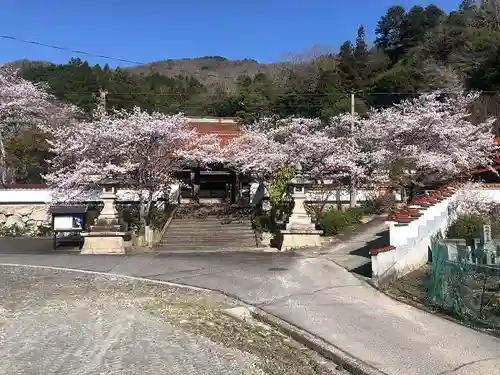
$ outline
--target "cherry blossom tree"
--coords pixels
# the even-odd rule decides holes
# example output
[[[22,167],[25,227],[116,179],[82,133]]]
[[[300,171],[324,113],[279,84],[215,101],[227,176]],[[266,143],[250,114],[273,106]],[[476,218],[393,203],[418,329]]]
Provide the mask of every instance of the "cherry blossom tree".
[[[79,199],[86,199],[95,192],[100,182],[109,179],[115,180],[122,185],[130,186],[138,195],[140,206],[140,218],[145,230],[149,230],[152,208],[159,193],[168,192],[169,187],[176,181],[175,171],[194,164],[203,165],[220,161],[219,140],[213,136],[201,136],[190,126],[187,118],[180,114],[172,116],[159,113],[149,114],[136,107],[133,111],[115,111],[108,115],[97,114],[93,120],[69,125],[63,128],[46,126],[42,128],[50,135],[49,143],[55,156],[51,163],[51,173],[45,176],[46,181],[54,188],[56,199],[60,201],[75,200],[75,193],[79,195]]]
[[[359,156],[352,142],[348,142],[346,138],[336,135],[340,128],[339,124],[344,119],[334,120],[329,124],[324,124],[320,119],[294,118],[277,120],[265,119],[244,128],[241,136],[235,139],[225,148],[223,153],[228,163],[244,173],[250,173],[255,177],[262,181],[275,170],[281,167],[295,167],[299,165],[302,172],[308,179],[321,180],[342,176],[357,169],[355,161]]]
[[[232,142],[224,151],[225,156],[229,164],[239,171],[252,174],[261,184],[275,171],[281,168],[297,168],[308,179],[316,182],[323,187],[321,195],[327,198],[331,195],[331,190],[335,183],[348,176],[357,175],[359,180],[366,175],[365,168],[364,155],[359,144],[355,142],[356,138],[346,132],[346,123],[352,119],[347,116],[340,116],[325,124],[319,119],[293,118],[277,120],[271,119],[264,119],[248,126],[243,131],[243,135]],[[326,187],[328,190],[327,195],[323,194]]]
[[[13,134],[23,129],[43,123],[50,122],[54,124],[63,122],[73,117],[77,114],[76,108],[57,102],[54,97],[49,94],[45,91],[45,87],[41,84],[35,84],[25,80],[18,76],[17,72],[5,66],[0,66],[0,136],[1,180],[4,185],[7,179],[5,141]]]
[[[450,219],[455,220],[457,216],[463,214],[481,216],[489,216],[495,206],[484,192],[485,185],[479,182],[472,182],[470,181],[460,186],[456,194],[455,200],[450,205],[449,209],[451,214]]]
[[[371,112],[366,120],[362,120],[363,131],[370,135],[371,140],[377,149],[378,161],[383,163],[398,183],[403,187],[413,184],[420,184],[454,177],[478,167],[490,167],[497,146],[491,131],[494,118],[478,123],[473,123],[470,119],[470,106],[478,97],[479,93],[444,94],[440,92],[433,92],[388,108]]]

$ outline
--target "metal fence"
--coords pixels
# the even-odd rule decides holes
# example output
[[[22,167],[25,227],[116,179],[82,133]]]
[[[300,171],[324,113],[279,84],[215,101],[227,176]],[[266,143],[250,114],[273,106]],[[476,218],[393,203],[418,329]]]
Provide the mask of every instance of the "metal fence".
[[[500,266],[493,265],[476,264],[466,260],[455,261],[449,260],[447,245],[438,239],[434,239],[431,246],[432,254],[432,270],[428,292],[428,296],[432,304],[449,314],[480,327],[500,331]]]

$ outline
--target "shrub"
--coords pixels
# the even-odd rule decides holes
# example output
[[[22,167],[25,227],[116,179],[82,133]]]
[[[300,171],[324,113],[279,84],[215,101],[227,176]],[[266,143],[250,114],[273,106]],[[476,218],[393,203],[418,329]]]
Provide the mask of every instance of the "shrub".
[[[25,228],[26,227],[22,228],[17,225],[15,225],[8,227],[3,225],[0,229],[0,236],[3,237],[16,237],[27,236],[29,231]]]
[[[352,225],[360,223],[364,213],[364,209],[360,207],[356,207],[354,208],[349,208],[344,211],[344,214],[346,218],[348,225]]]
[[[343,228],[359,223],[362,216],[361,210],[357,209],[348,209],[344,211],[336,210],[338,209],[331,208],[324,213],[321,218],[319,224],[320,228],[324,231],[324,236],[332,236],[338,234]]]
[[[451,224],[447,231],[447,238],[460,238],[470,240],[473,238],[480,238],[482,231],[482,226],[487,223],[488,218],[483,216],[466,214],[463,214],[458,216],[456,220]]]
[[[393,208],[396,202],[394,195],[391,191],[382,191],[378,190],[371,193],[366,196],[366,200],[363,205],[364,209],[367,214],[373,214],[378,215],[388,211]]]
[[[293,199],[291,199],[289,192],[289,186],[290,182],[295,176],[296,172],[294,168],[284,167],[279,169],[273,173],[269,181],[268,187],[269,199],[272,207],[273,215],[277,218],[281,219],[290,214],[293,207]]]
[[[262,215],[255,216],[252,221],[253,225],[253,228],[258,232],[262,233],[266,232],[273,233],[275,229],[275,226],[272,219],[269,215],[262,214]]]
[[[4,225],[0,227],[0,237],[44,237],[51,236],[53,233],[52,227],[47,225],[29,226],[20,227],[17,225],[15,225],[8,227]]]

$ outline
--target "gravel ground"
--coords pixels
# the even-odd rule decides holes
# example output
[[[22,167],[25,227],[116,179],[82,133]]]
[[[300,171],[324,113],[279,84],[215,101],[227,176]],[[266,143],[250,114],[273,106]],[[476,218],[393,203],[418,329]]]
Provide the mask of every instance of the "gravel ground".
[[[173,374],[177,375],[204,374],[216,375],[249,374],[289,375],[342,374],[342,371],[327,371],[316,354],[269,327],[259,324],[239,321],[227,315],[224,310],[235,306],[234,302],[216,295],[172,288],[160,285],[101,276],[31,268],[0,267],[0,374],[69,374],[74,375],[113,374]]]

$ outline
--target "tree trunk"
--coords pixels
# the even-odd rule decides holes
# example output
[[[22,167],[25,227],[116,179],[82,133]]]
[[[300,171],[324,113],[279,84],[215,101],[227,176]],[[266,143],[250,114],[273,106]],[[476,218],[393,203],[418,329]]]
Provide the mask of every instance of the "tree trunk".
[[[413,182],[412,182],[409,187],[409,193],[407,201],[407,203],[411,202],[417,195],[417,185]]]
[[[337,186],[336,193],[336,206],[338,211],[341,211],[342,209],[341,193],[341,189],[340,186]]]
[[[7,182],[7,157],[3,139],[4,138],[0,136],[0,154],[2,159],[1,162],[1,182],[3,186],[6,186]]]
[[[404,204],[408,201],[407,198],[407,194],[406,187],[403,187],[400,189],[401,193],[401,203]]]
[[[150,247],[153,245],[153,230],[151,227],[151,217],[152,211],[151,211],[153,204],[153,197],[154,191],[150,190],[148,196],[147,202],[145,207],[144,218],[144,223],[146,246]]]
[[[357,204],[357,194],[356,183],[354,179],[355,178],[351,178],[350,187],[350,206],[351,208],[355,208]]]

